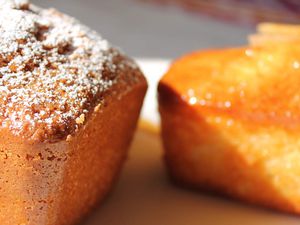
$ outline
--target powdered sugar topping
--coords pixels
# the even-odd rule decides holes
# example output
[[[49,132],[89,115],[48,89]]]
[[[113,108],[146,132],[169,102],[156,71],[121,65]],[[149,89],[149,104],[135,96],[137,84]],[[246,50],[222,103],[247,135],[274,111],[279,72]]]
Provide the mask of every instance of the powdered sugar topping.
[[[84,118],[90,103],[113,85],[114,80],[106,78],[103,74],[105,69],[114,70],[113,58],[118,53],[110,47],[110,45],[97,34],[74,19],[53,9],[40,9],[24,0],[0,0],[0,123],[4,127],[8,127],[17,134],[26,134],[33,138],[47,138],[59,132],[63,133],[69,129],[76,129],[76,118]]]

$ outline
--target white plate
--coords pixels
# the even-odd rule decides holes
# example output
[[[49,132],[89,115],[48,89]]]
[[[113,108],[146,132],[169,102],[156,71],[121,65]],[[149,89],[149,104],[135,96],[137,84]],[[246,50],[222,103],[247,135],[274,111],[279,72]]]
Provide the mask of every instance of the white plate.
[[[157,86],[160,79],[163,75],[168,69],[170,62],[169,60],[157,59],[137,59],[137,61],[145,75],[148,82],[148,90],[145,99],[142,111],[142,113],[141,117],[146,120],[156,125],[159,125],[160,120],[157,108]]]
[[[84,225],[296,225],[300,223],[300,218],[257,207],[251,206],[238,202],[206,194],[177,187],[170,182],[163,166],[161,143],[159,137],[142,131],[138,131],[130,152],[130,156],[122,172],[122,175],[115,189],[107,200],[92,214]]]

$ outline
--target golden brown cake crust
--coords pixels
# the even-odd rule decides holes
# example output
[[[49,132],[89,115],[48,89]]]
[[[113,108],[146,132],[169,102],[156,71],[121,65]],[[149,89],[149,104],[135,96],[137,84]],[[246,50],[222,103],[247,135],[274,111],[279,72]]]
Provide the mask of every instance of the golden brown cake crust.
[[[232,49],[211,50],[192,53],[176,61],[160,82],[158,90],[159,94],[159,107],[161,116],[162,136],[165,152],[166,163],[171,176],[179,183],[199,189],[213,191],[250,203],[268,207],[290,213],[300,213],[300,195],[299,191],[300,157],[299,127],[300,117],[300,91],[299,87],[300,75],[300,58],[299,39],[296,45],[293,37],[284,33],[299,33],[299,27],[295,32],[293,27],[278,27],[280,38],[268,41],[268,33],[274,30],[273,26],[263,26],[263,34],[258,34],[252,41],[250,46]]]
[[[0,127],[10,129],[13,134],[34,142],[54,142],[64,139],[75,132],[82,126],[99,103],[105,104],[106,96],[112,95],[118,98],[120,94],[124,94],[130,89],[132,85],[144,79],[140,71],[134,62],[125,56],[97,34],[74,19],[53,9],[41,9],[23,0],[2,0],[0,6]]]
[[[133,136],[147,87],[146,80],[137,66],[133,61],[111,46],[97,34],[73,19],[52,9],[46,10],[40,9],[30,4],[25,0],[0,0],[0,198],[0,225],[64,225],[77,224],[107,195],[117,177],[125,159]]]
[[[133,86],[131,90],[123,95],[118,100],[114,97],[107,97],[108,104],[100,108],[97,108],[80,130],[66,140],[54,143],[27,143],[4,129],[0,130],[0,178],[0,217],[1,225],[63,225],[78,224],[107,194],[116,180],[126,158],[129,145],[133,137],[146,89],[146,82],[144,81]]]
[[[288,44],[282,44],[277,46],[243,47],[230,49],[208,50],[193,53],[183,57],[175,62],[160,83],[160,89],[162,98],[166,88],[176,93],[178,97],[203,114],[225,115],[251,123],[269,125],[275,125],[289,129],[299,129],[298,125],[300,121],[299,113],[300,111],[300,91],[298,86],[300,79],[299,75],[300,63],[299,59],[300,49],[298,46],[291,46]],[[174,101],[174,97],[168,99],[165,101]]]

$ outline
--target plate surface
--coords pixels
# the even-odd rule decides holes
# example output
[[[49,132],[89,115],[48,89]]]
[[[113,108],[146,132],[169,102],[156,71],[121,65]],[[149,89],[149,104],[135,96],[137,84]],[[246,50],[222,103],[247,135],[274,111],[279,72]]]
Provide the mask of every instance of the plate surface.
[[[247,205],[230,200],[176,187],[169,180],[163,164],[161,143],[158,135],[140,130],[137,133],[131,149],[129,159],[124,169],[120,180],[111,195],[83,225],[188,225],[288,225],[294,225],[299,224],[300,218],[278,213],[273,211]]]

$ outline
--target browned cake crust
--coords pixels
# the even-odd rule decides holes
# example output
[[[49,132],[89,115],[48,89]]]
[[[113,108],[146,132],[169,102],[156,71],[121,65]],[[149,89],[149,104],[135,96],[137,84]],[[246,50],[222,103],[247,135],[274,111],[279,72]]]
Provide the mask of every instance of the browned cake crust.
[[[79,222],[109,191],[119,172],[127,153],[134,131],[147,87],[145,79],[135,63],[118,50],[112,47],[96,33],[71,18],[52,9],[46,10],[38,8],[22,0],[5,0],[0,2],[0,142],[0,225],[67,225]]]
[[[165,150],[165,157],[170,174],[179,183],[201,189],[213,191],[247,202],[272,208],[291,213],[300,213],[300,168],[299,163],[300,157],[299,126],[300,116],[300,53],[299,42],[290,33],[299,33],[299,28],[289,27],[279,28],[280,41],[276,39],[266,40],[265,32],[270,31],[267,25],[262,34],[258,34],[254,40],[253,45],[239,48],[200,51],[189,54],[174,62],[170,69],[160,82],[159,87],[159,103],[162,125],[162,134]]]

